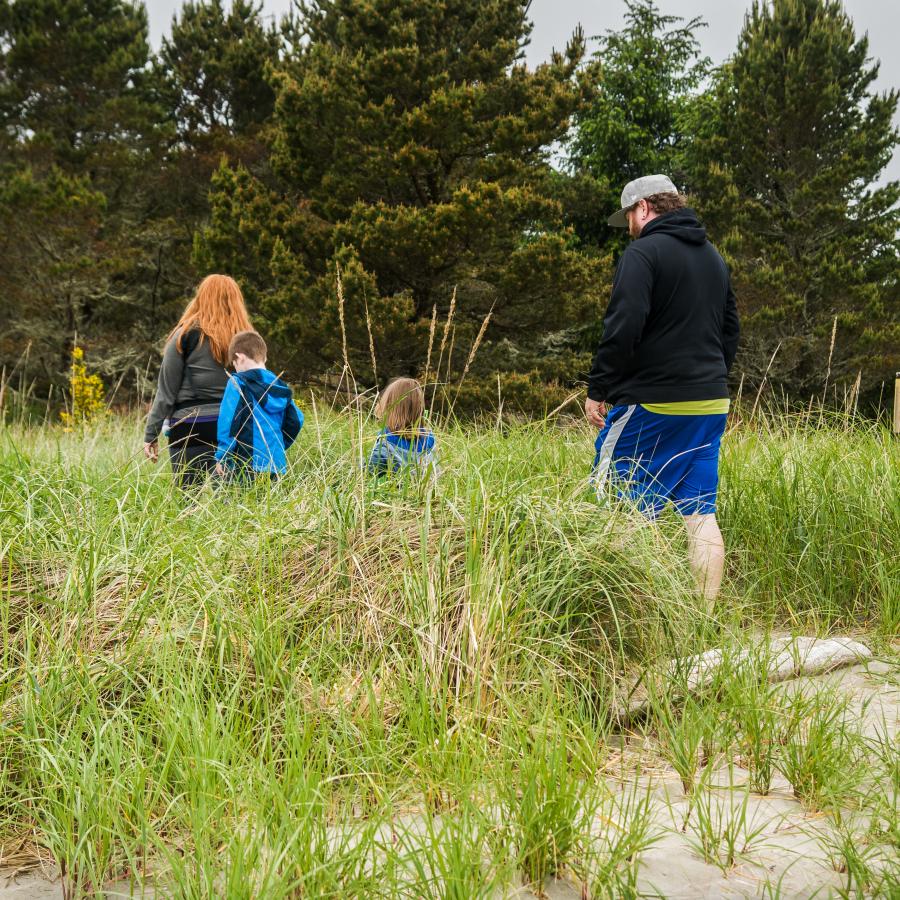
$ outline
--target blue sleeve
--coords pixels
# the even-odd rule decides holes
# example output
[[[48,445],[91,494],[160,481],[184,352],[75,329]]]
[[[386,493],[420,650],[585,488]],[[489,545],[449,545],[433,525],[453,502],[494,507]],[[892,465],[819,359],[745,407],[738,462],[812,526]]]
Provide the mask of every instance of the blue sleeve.
[[[393,467],[391,457],[385,441],[381,436],[376,441],[370,454],[366,464],[367,471],[377,474],[384,474],[391,471]]]
[[[287,449],[294,443],[304,423],[304,417],[302,412],[293,400],[286,406],[282,423],[282,433],[284,448]]]
[[[217,425],[217,449],[214,457],[220,462],[230,453],[236,440],[231,436],[231,427],[236,411],[239,398],[239,392],[234,378],[230,376],[221,402]]]

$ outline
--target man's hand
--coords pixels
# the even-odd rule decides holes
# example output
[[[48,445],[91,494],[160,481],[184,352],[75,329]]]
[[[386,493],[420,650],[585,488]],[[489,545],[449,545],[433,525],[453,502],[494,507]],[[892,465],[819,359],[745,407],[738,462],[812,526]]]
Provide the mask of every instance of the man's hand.
[[[604,427],[607,410],[606,402],[596,401],[589,398],[585,402],[585,413],[588,420],[591,424],[601,429]]]
[[[146,458],[152,463],[156,463],[158,459],[158,441],[144,442],[144,453]]]
[[[217,461],[215,468],[215,475],[219,477],[225,477],[226,471],[222,463]]]

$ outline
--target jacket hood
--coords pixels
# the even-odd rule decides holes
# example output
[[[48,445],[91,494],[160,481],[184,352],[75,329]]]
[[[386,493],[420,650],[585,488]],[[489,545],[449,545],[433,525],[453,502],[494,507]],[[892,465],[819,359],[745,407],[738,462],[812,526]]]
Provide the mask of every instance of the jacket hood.
[[[427,453],[431,451],[435,444],[435,439],[433,434],[429,431],[423,429],[413,438],[403,437],[385,428],[381,431],[387,442],[404,450],[412,450],[417,453]]]
[[[694,211],[688,207],[661,215],[651,221],[642,229],[639,240],[652,234],[667,234],[691,244],[698,245],[705,243],[707,239],[706,230],[700,223]]]
[[[253,369],[235,374],[240,390],[248,399],[252,397],[256,404],[266,411],[276,413],[284,409],[292,398],[292,392],[289,386],[271,372],[265,369]]]

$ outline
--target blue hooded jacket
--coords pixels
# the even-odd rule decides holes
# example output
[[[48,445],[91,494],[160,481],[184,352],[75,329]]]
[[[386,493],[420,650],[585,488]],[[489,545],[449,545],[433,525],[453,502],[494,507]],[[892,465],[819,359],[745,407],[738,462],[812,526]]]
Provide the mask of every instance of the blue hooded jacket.
[[[254,471],[282,474],[286,471],[285,450],[292,445],[303,425],[303,414],[293,401],[290,387],[268,369],[252,369],[247,371],[230,375],[221,403],[217,427],[218,445],[216,459],[231,468],[248,468]]]
[[[421,473],[430,468],[436,472],[435,437],[430,431],[422,431],[413,439],[403,437],[385,428],[380,433],[369,457],[367,468],[378,475],[405,470]]]

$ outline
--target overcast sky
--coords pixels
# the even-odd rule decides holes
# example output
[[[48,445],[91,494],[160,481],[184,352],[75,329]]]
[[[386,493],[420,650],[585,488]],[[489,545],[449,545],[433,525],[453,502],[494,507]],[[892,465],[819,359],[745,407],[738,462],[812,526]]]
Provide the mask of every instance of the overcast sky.
[[[588,37],[622,27],[625,6],[623,0],[532,0],[531,15],[534,27],[527,55],[529,63],[536,64],[546,59],[551,49],[564,47],[574,28],[580,23]],[[900,55],[896,41],[900,33],[900,3],[889,0],[844,0],[844,5],[855,23],[857,34],[868,33],[870,56],[881,61],[880,75],[875,87],[881,91],[900,86]],[[751,0],[658,0],[658,6],[665,13],[686,17],[700,16],[709,26],[699,32],[703,52],[718,64],[734,51],[745,13]],[[169,29],[173,15],[181,6],[181,0],[145,0],[149,14],[152,39],[157,46],[163,33]],[[264,12],[278,19],[290,8],[291,0],[263,0]],[[884,176],[888,180],[900,179],[900,152],[896,152]]]

